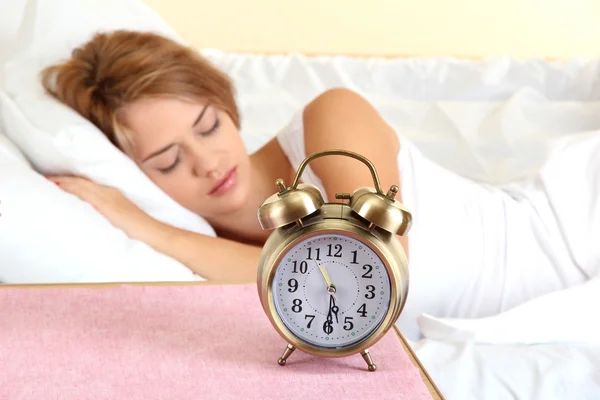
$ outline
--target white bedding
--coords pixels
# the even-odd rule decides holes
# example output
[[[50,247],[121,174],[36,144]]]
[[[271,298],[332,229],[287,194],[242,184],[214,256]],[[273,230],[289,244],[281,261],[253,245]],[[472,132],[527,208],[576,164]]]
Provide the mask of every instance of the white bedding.
[[[552,63],[541,60],[518,61],[510,58],[470,61],[447,59],[364,59],[340,57],[318,57],[233,54],[205,48],[203,53],[230,74],[236,83],[242,118],[242,133],[250,151],[256,150],[284,125],[296,110],[325,89],[337,86],[349,87],[367,96],[393,127],[411,140],[425,155],[447,168],[465,176],[510,190],[511,183],[531,177],[545,164],[552,149],[563,140],[600,135],[600,73],[598,60],[574,60]],[[551,295],[499,315],[484,319],[462,320],[421,318],[428,337],[412,342],[417,354],[448,399],[600,399],[600,327],[595,327],[600,299],[599,280],[585,289],[578,287],[555,296]],[[575,252],[584,244],[593,250],[580,258],[588,276],[598,275],[598,252],[593,245],[600,237],[597,223],[583,220],[586,215],[598,215],[600,157],[587,154],[588,171],[573,178],[575,184],[557,198],[566,211],[565,226],[575,238],[571,244]],[[568,173],[575,160],[562,160],[557,167]]]
[[[470,342],[462,343],[449,343],[444,341],[425,339],[410,343],[430,375],[447,399],[500,400],[511,399],[570,400],[597,400],[600,396],[600,347],[572,344],[506,345],[479,344]]]

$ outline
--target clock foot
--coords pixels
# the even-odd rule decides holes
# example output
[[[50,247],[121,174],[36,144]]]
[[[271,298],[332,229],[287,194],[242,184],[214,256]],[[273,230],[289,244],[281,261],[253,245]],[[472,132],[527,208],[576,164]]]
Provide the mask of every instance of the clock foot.
[[[369,350],[366,350],[360,353],[368,365],[368,370],[371,371],[371,372],[376,370],[376,365],[374,364],[370,353]]]
[[[295,347],[289,344],[288,344],[281,357],[281,358],[278,359],[278,363],[280,366],[284,366],[286,363],[287,358],[290,356],[295,349]]]

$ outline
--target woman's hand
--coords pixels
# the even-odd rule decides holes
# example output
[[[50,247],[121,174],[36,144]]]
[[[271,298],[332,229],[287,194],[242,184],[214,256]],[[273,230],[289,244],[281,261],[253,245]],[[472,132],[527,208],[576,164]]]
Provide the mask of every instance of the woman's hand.
[[[68,176],[47,176],[65,191],[75,195],[84,201],[90,204],[109,220],[115,227],[123,230],[130,238],[142,241],[157,251],[177,260],[205,279],[232,282],[253,282],[256,278],[258,261],[261,253],[261,247],[248,245],[231,240],[209,236],[185,230],[163,223],[151,217],[125,197],[118,189],[98,184],[83,178]]]
[[[149,231],[149,227],[158,222],[147,214],[123,195],[119,189],[98,184],[84,178],[69,176],[50,176],[46,177],[56,183],[59,187],[65,191],[75,195],[84,201],[90,204],[105,217],[106,217],[113,226],[122,230],[131,238],[139,240],[146,241]]]

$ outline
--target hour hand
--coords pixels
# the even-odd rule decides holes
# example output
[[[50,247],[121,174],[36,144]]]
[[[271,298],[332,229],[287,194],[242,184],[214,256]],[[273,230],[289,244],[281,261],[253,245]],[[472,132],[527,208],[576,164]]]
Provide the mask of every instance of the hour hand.
[[[336,321],[336,323],[339,323],[338,316],[339,307],[337,305],[335,300],[335,296],[332,296],[331,300],[333,301],[333,305],[331,308],[331,312],[335,315]]]
[[[331,322],[333,321],[333,319],[332,315],[334,311],[333,312],[333,307],[335,303],[334,302],[333,297],[330,296],[329,306],[329,310],[327,316],[327,320]]]

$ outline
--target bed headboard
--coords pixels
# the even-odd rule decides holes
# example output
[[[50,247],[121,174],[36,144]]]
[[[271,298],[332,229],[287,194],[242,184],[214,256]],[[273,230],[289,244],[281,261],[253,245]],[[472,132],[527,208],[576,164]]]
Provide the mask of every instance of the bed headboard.
[[[377,56],[431,56],[480,57],[510,55],[520,58],[533,57],[554,58],[594,57],[600,54],[600,24],[596,23],[600,12],[600,3],[594,0],[551,1],[533,0],[370,0],[304,0],[300,1],[280,0],[223,0],[217,1],[195,0],[143,0],[161,14],[193,46],[216,48],[231,51],[267,53],[302,52],[308,54],[335,54]]]

